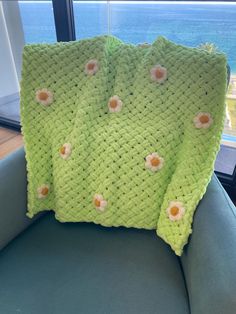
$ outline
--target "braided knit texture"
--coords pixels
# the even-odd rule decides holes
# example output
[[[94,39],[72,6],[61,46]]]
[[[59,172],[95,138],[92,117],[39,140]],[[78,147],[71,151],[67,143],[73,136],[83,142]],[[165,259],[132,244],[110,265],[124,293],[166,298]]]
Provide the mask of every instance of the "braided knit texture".
[[[215,158],[219,148],[224,122],[226,82],[226,60],[224,55],[178,45],[162,37],[158,37],[152,45],[137,46],[126,44],[112,36],[102,36],[75,42],[29,45],[24,48],[21,90],[21,121],[25,144],[28,175],[28,216],[32,217],[41,210],[54,210],[56,218],[62,222],[92,222],[106,226],[120,226],[150,229],[156,229],[158,235],[170,245],[177,255],[181,254],[191,232],[194,212],[206,189],[213,171]]]

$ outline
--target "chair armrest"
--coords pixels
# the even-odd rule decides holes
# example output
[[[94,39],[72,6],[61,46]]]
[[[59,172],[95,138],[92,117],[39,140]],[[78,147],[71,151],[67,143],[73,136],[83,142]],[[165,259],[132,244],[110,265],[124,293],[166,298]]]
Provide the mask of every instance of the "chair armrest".
[[[191,314],[229,314],[236,313],[236,299],[235,295],[236,287],[236,212],[235,207],[215,175],[214,175],[207,189],[205,196],[200,202],[194,218],[193,231],[190,241],[180,259],[185,277],[190,302]]]
[[[26,168],[26,164],[24,151],[23,147],[0,161],[0,250],[11,240],[24,229],[30,224],[35,220],[26,217],[27,201],[27,189]]]

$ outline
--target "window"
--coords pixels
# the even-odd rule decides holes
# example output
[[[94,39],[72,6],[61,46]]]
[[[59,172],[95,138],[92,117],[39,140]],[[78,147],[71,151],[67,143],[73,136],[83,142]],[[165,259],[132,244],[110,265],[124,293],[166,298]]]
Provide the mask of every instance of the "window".
[[[54,21],[52,2],[50,1],[30,1],[24,0],[26,1],[18,1],[22,22],[24,33],[26,43],[35,43],[46,42],[50,43],[52,42],[56,42],[56,35]]]
[[[135,44],[146,42],[150,43],[160,35],[164,36],[173,41],[181,44],[195,47],[203,44],[208,49],[217,49],[226,53],[231,72],[227,97],[227,114],[221,148],[215,167],[217,172],[233,182],[235,177],[236,151],[236,25],[236,1],[222,2],[214,1],[85,1],[69,0],[35,1],[24,0],[20,1],[0,1],[0,42],[2,54],[0,60],[0,66],[5,74],[0,76],[0,119],[12,121],[19,121],[19,84],[22,47],[25,43],[46,42],[65,41],[79,39],[106,34],[114,35],[127,42]]]
[[[108,28],[109,30],[109,23],[108,19],[109,7],[108,3],[106,1],[96,2],[78,1],[74,1],[73,5],[74,11],[75,25],[76,35],[76,39],[81,39],[99,35],[105,35],[109,33]]]

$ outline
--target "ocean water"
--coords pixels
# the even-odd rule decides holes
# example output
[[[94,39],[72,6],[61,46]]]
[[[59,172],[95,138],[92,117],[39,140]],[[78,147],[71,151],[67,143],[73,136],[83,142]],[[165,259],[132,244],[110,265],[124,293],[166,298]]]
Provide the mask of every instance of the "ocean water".
[[[197,4],[155,3],[111,3],[109,6],[105,3],[80,3],[74,0],[74,9],[76,32],[77,39],[81,39],[103,34],[111,34],[118,37],[124,41],[136,44],[143,42],[152,42],[160,35],[165,37],[177,43],[188,46],[195,47],[202,43],[214,43],[218,49],[227,54],[232,73],[236,74],[236,5],[230,4]],[[43,2],[23,1],[19,1],[26,42],[28,43],[45,42],[56,42],[56,37],[52,6],[51,1]]]

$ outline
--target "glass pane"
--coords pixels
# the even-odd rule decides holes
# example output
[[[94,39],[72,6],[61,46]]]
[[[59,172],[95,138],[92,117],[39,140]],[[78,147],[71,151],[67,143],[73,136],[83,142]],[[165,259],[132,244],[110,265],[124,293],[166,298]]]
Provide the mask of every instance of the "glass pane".
[[[73,1],[73,5],[75,22],[76,38],[81,39],[101,35],[108,34],[109,5],[107,5],[108,1],[101,1],[97,2],[91,1]]]
[[[55,42],[56,40],[52,3],[51,1],[26,1],[0,1],[0,49],[1,53],[0,64],[1,71],[0,76],[0,120],[5,121],[9,120],[14,121],[20,121],[19,110],[19,83],[21,74],[22,52],[25,43]]]
[[[56,34],[55,29],[53,12],[52,1],[43,1],[45,0],[37,1],[33,1],[26,0],[22,1],[19,1],[19,5],[21,16],[26,43],[56,42]]]

